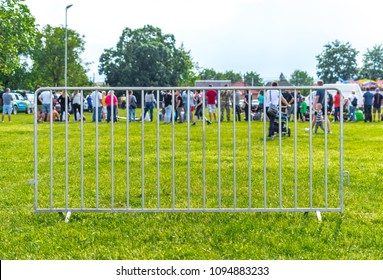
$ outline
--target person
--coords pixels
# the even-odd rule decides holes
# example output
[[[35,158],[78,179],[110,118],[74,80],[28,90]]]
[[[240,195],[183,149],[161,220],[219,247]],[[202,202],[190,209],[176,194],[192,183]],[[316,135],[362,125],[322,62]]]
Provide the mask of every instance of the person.
[[[287,108],[286,113],[288,121],[290,121],[291,114],[295,113],[293,112],[294,106],[293,108],[294,102],[294,98],[292,94],[289,90],[286,90],[282,92],[282,95],[288,103],[289,105],[290,103],[290,107]]]
[[[317,131],[319,127],[324,131],[325,131],[324,127],[323,126],[323,118],[322,105],[321,103],[317,103],[316,106],[314,116],[315,114],[315,121],[316,119],[315,128],[315,134],[317,134]]]
[[[102,107],[102,95],[100,91],[96,89],[96,90],[93,91],[91,95],[92,97],[92,102],[94,110],[93,109],[92,118],[92,122],[96,122],[96,116],[99,123],[100,121],[101,123]],[[97,113],[97,117],[96,115]]]
[[[334,109],[334,122],[338,122],[339,121],[340,113],[340,109],[341,95],[339,91],[337,90],[336,94],[335,94],[333,99]]]
[[[272,90],[267,90],[265,96],[265,98],[266,112],[269,119],[269,123],[268,136],[270,138],[272,138],[274,134],[274,124],[276,116],[268,111],[269,106],[272,104],[279,107],[280,99],[282,103],[288,107],[290,107],[290,105],[283,96],[284,95],[281,95],[279,90],[274,89]],[[272,81],[272,87],[277,87],[278,83],[274,81],[273,83]]]
[[[70,99],[68,95],[67,96],[65,91],[63,91],[60,96],[59,95],[58,101],[60,105],[60,115],[59,120],[62,121],[63,121],[63,117],[65,116],[65,118],[69,120],[70,119],[66,116],[67,114],[67,108],[69,113],[69,109]]]
[[[257,112],[261,112],[261,113],[263,112],[264,100],[264,92],[262,89],[259,93],[258,98],[259,104],[257,110]]]
[[[144,118],[149,110],[150,114],[150,120],[152,123],[153,119],[153,111],[155,104],[155,98],[154,93],[152,90],[151,92],[147,92],[145,96],[145,101]]]
[[[166,124],[170,124],[172,120],[172,92],[168,90],[162,92],[164,105],[165,112],[163,121],[165,125]]]
[[[234,96],[235,100],[235,116],[237,116],[237,121],[241,122],[241,114],[240,101],[241,91],[237,89],[235,92]],[[262,103],[263,101],[263,91],[262,93]],[[234,102],[233,103],[234,105]]]
[[[176,115],[175,120],[179,119],[178,120],[178,123],[182,123],[183,122],[183,118],[181,113],[183,108],[183,99],[181,94],[180,91],[177,90],[176,93],[176,99],[175,103]]]
[[[88,112],[92,113],[93,109],[93,107],[91,93],[89,93],[86,98],[88,105]]]
[[[203,101],[202,96],[200,90],[196,90],[196,92],[193,98],[195,104],[195,108],[194,121],[192,125],[195,126],[198,119],[203,118]],[[208,123],[210,122],[208,121],[207,121]]]
[[[53,108],[51,114],[48,114],[47,118],[47,122],[50,122],[50,116],[52,116],[52,120],[55,121],[59,121],[60,119],[60,115],[57,110],[55,105],[54,107],[53,105]]]
[[[125,109],[126,107],[126,101],[127,99],[125,94],[123,94],[121,98],[121,109]]]
[[[372,106],[374,102],[374,96],[369,90],[369,88],[366,88],[366,91],[363,96],[363,106],[365,118],[364,117],[364,122],[368,122],[366,121],[372,122],[372,116],[371,112],[372,110]]]
[[[334,100],[333,95],[329,92],[327,92],[327,113],[330,114],[331,114],[332,110],[333,110]],[[323,108],[322,111],[324,111]]]
[[[48,115],[51,111],[51,107],[53,103],[53,99],[51,91],[44,91],[40,94],[39,99],[42,105],[42,115],[41,113],[44,122],[48,121],[47,120]]]
[[[297,105],[296,109],[297,107],[297,120],[299,120],[299,118],[302,122],[303,121],[302,118],[301,108],[302,100],[302,96],[300,91],[297,91],[297,97],[296,95],[297,100],[296,100]]]
[[[358,102],[358,100],[356,96],[355,95],[355,90],[352,90],[351,102],[350,107],[350,120],[348,121],[352,122],[356,122],[356,120],[355,113],[357,108]]]
[[[324,117],[325,115],[325,99],[326,93],[324,89],[317,89],[315,93],[315,98],[313,98],[312,110],[315,111],[316,105],[317,103],[321,103],[322,105],[322,112]],[[328,118],[327,119],[327,124],[328,132],[329,134],[333,133],[331,131],[330,122]],[[319,80],[317,83],[318,86],[323,86],[324,84],[322,80]],[[316,122],[315,117],[312,123],[311,129],[314,129],[315,123]],[[310,131],[309,129],[305,131]]]
[[[74,90],[73,94],[72,95],[72,104],[74,119],[76,121],[80,121],[81,117],[81,94],[78,90]],[[80,115],[80,118],[77,117]]]
[[[102,109],[101,111],[102,121],[106,122],[104,121],[106,121],[107,109],[105,100],[106,98],[106,91],[102,91],[102,96],[101,101]]]
[[[193,93],[185,90],[185,91],[182,92],[182,100],[184,112],[184,116],[183,120],[186,122],[188,117],[191,121],[192,119],[192,108],[195,107],[194,101],[193,98]]]
[[[11,93],[10,92],[10,88],[7,88],[3,94],[2,98],[3,100],[3,107],[2,118],[2,122],[4,122],[4,119],[6,113],[8,116],[8,121],[11,122],[12,106],[13,97]]]
[[[381,109],[383,96],[382,95],[380,92],[379,88],[376,88],[373,101],[373,121],[376,122],[376,114],[377,116],[378,122],[380,122],[381,117]]]
[[[246,92],[246,93],[244,97],[244,102],[245,106],[244,111],[245,109],[245,119],[243,120],[247,121],[251,119],[250,118],[249,113],[252,113],[248,111],[251,107],[251,94],[252,94],[250,90],[249,90],[247,91]]]
[[[136,120],[136,116],[137,100],[135,96],[134,95],[132,90],[129,90],[129,121],[131,122]]]
[[[212,117],[214,117],[214,121],[216,121],[216,101],[217,93],[215,90],[211,89],[204,94],[206,94],[207,102],[207,107],[209,114],[209,121],[211,124],[212,120]],[[212,87],[212,85],[209,85],[209,87]]]
[[[117,108],[118,102],[117,98],[114,94],[114,92],[115,91],[111,90],[107,92],[109,93],[108,94],[105,99],[106,104],[107,108],[107,121],[108,123],[112,120],[111,119],[113,115],[113,122],[117,122]]]
[[[221,113],[220,117],[220,121],[223,122],[224,117],[224,113],[226,110],[226,117],[227,121],[230,121],[230,99],[232,95],[232,91],[230,90],[221,90],[220,93],[220,99],[221,97],[220,104],[220,113]],[[225,84],[225,88],[226,87],[229,85]]]
[[[306,121],[307,105],[305,97],[302,97],[302,101],[300,107],[300,111],[299,109],[301,116],[301,121],[304,122]]]

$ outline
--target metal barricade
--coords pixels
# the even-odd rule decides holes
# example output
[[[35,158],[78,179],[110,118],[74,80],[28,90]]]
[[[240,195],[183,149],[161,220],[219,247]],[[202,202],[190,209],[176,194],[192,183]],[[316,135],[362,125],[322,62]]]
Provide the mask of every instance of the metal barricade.
[[[343,99],[341,103],[339,130],[330,135],[326,124],[324,134],[314,135],[312,128],[307,133],[304,128],[311,127],[315,117],[310,113],[310,122],[305,125],[290,121],[280,111],[276,120],[278,131],[273,139],[267,138],[268,121],[264,113],[261,121],[252,121],[250,117],[245,123],[236,119],[236,99],[231,95],[231,116],[233,120],[229,122],[220,122],[221,91],[247,91],[290,90],[296,100],[298,90],[315,91],[328,87],[266,87],[214,88],[217,93],[217,121],[209,125],[205,93],[212,88],[186,88],[88,87],[68,88],[42,88],[37,91],[35,99],[34,146],[34,185],[35,191],[34,212],[256,212],[343,212],[344,183],[343,110]],[[68,91],[80,90],[82,102],[84,90],[88,92],[113,90],[127,93],[127,108],[124,114],[111,110],[111,121],[108,125],[98,119],[100,104],[94,104],[95,116],[94,122],[83,118],[84,112],[81,105],[80,121],[74,122],[66,117],[63,122],[55,122],[51,116],[49,123],[39,123],[40,112],[37,107],[37,95],[44,91]],[[178,92],[186,91],[189,106],[192,100],[191,92],[201,91],[203,117],[193,126],[189,114],[193,114],[190,107],[184,111],[185,124],[176,123],[174,106],[179,98]],[[171,123],[166,125],[159,119],[160,103],[163,91],[170,91],[172,98]],[[129,121],[129,91],[141,94],[141,120]],[[154,120],[146,122],[143,112],[145,104],[145,94],[152,91],[156,99]],[[327,106],[325,106],[324,123],[328,121]],[[116,124],[113,119],[115,114],[119,114],[119,120]],[[248,106],[248,115],[252,116],[252,107]],[[287,124],[289,130],[288,137],[284,130]],[[266,112],[266,101],[261,111]],[[294,112],[299,110],[295,101]],[[64,107],[68,113],[69,103]]]

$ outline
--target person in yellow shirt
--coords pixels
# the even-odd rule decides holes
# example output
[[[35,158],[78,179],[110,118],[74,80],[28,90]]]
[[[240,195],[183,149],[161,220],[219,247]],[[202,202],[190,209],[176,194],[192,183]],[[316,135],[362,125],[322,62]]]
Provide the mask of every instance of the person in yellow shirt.
[[[106,96],[106,92],[104,91],[102,91],[102,101],[101,99],[102,107],[102,120],[105,121],[107,112],[106,101],[105,102]]]

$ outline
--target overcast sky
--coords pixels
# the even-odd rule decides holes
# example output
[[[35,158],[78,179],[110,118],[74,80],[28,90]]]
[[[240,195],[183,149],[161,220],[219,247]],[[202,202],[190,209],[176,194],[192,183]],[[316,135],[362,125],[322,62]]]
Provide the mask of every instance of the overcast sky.
[[[383,43],[383,37],[381,33],[383,1],[373,0],[358,1],[354,0],[197,0],[190,1],[174,0],[110,0],[106,1],[86,0],[25,0],[38,24],[42,27],[48,24],[55,26],[65,26],[65,7],[70,4],[74,4],[68,11],[68,27],[85,36],[86,45],[83,57],[85,61],[93,62],[89,76],[95,74],[98,81],[98,63],[100,56],[105,49],[114,47],[125,27],[136,29],[148,24],[161,28],[163,32],[173,34],[177,41],[177,45],[184,44],[185,49],[190,50],[193,58],[202,68],[211,68],[223,72],[227,70],[244,73],[250,71],[258,72],[265,80],[277,79],[282,71],[288,79],[294,70],[304,70],[316,79],[316,55],[321,53],[325,44],[338,39],[342,42],[348,42],[360,52],[358,59],[359,62],[367,49]]]

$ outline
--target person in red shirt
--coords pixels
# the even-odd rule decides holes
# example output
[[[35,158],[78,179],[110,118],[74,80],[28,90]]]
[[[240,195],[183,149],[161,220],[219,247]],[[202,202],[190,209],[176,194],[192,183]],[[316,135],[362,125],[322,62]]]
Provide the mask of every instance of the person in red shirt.
[[[117,120],[117,105],[118,101],[116,95],[115,97],[114,92],[112,89],[110,92],[109,90],[107,97],[106,95],[105,101],[107,109],[107,122],[109,123],[111,120],[112,110],[113,108],[113,121],[116,122]],[[113,99],[113,103],[112,101]]]
[[[216,121],[216,101],[217,93],[215,90],[211,89],[206,92],[206,96],[208,101],[207,104],[207,106],[209,114],[210,124],[212,120],[212,116],[214,116],[214,121]],[[211,85],[208,86],[211,87]]]
[[[339,120],[340,108],[341,96],[339,91],[338,90],[334,97],[334,122],[340,121]]]

